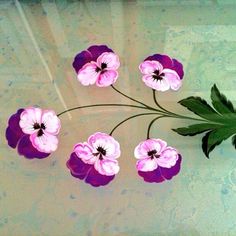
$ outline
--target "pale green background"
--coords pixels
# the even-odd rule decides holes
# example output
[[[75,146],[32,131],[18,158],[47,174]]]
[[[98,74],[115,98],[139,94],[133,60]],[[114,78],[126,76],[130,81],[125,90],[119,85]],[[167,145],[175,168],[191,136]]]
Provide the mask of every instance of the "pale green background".
[[[77,82],[71,63],[75,54],[93,44],[106,44],[119,54],[121,62],[120,77],[115,86],[130,95],[153,105],[151,90],[144,86],[138,68],[139,63],[148,55],[156,53],[164,53],[181,60],[185,70],[184,85],[178,93],[169,92],[161,94],[159,99],[163,105],[174,111],[190,114],[175,102],[192,94],[202,96],[209,100],[211,86],[215,83],[236,105],[236,4],[235,0],[147,1],[56,1],[0,1],[0,127],[1,132],[0,155],[0,236],[29,236],[33,235],[52,236],[109,236],[210,235],[236,235],[236,152],[228,140],[212,152],[210,161],[205,158],[201,149],[201,136],[188,138],[179,136],[170,129],[190,122],[170,119],[164,119],[156,123],[151,136],[164,139],[181,152],[183,159],[181,173],[171,181],[160,184],[147,184],[136,173],[133,152],[136,145],[146,137],[146,129],[152,117],[142,117],[128,122],[115,132],[114,137],[121,143],[122,155],[119,159],[121,170],[113,182],[106,187],[94,188],[72,177],[64,165],[75,143],[86,140],[89,135],[97,131],[108,132],[120,121],[127,116],[138,113],[135,109],[100,108],[75,111],[61,116],[62,126],[59,149],[48,158],[43,160],[28,160],[18,155],[16,151],[8,147],[4,135],[8,117],[19,108],[34,105],[53,109],[58,112],[74,106],[103,102],[129,102],[109,88],[83,87]]]

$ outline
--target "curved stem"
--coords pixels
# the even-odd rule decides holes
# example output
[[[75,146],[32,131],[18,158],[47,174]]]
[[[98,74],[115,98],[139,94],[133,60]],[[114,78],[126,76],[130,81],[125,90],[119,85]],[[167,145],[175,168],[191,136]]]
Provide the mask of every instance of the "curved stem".
[[[171,112],[167,110],[158,103],[156,97],[156,91],[157,90],[153,89],[153,99],[155,103],[157,106],[158,107],[164,111],[169,112],[167,113],[171,113]]]
[[[91,105],[87,105],[75,107],[69,109],[62,112],[56,115],[58,116],[58,117],[63,114],[67,112],[79,109],[86,108],[96,107],[105,106],[116,106],[131,107],[143,109],[154,110],[155,112],[155,110],[153,107],[152,109],[145,107],[133,105],[125,104],[93,104]]]
[[[136,117],[148,115],[155,115],[159,113],[140,113],[142,114],[137,114],[127,118],[119,123],[114,127],[110,133],[111,136],[115,130],[121,125],[127,121]]]
[[[150,123],[148,127],[147,134],[147,139],[151,138],[150,137],[150,131],[152,126],[155,121],[159,119],[164,117],[168,117],[169,116],[161,115],[163,116],[159,116],[153,119]]]
[[[127,95],[120,91],[112,85],[110,86],[117,92],[127,98],[131,100],[144,106],[153,110],[155,108],[153,108],[148,105],[133,98]],[[157,111],[161,111],[156,109],[155,109]]]

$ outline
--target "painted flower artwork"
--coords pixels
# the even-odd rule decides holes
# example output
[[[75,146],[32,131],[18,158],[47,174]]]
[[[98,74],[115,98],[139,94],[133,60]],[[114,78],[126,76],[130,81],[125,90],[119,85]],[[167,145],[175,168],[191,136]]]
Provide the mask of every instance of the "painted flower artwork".
[[[24,109],[20,109],[14,114],[10,117],[8,122],[8,126],[6,130],[6,136],[9,146],[13,148],[17,148],[19,154],[24,156],[29,159],[34,158],[39,158],[39,159],[47,157],[58,148],[58,136],[60,129],[61,125],[59,119],[53,110],[42,110],[41,108],[29,107]]]
[[[147,139],[139,144],[135,149],[134,154],[138,160],[136,166],[138,173],[145,181],[150,182],[154,182],[158,183],[166,180],[170,180],[174,176],[178,174],[180,170],[181,156],[176,149],[173,148],[169,146],[168,147],[166,142],[160,139]]]
[[[147,183],[161,183],[171,179],[180,173],[182,156],[178,150],[160,137],[152,137],[152,130],[156,122],[163,118],[171,118],[194,122],[184,127],[171,129],[182,136],[192,136],[204,133],[202,144],[202,151],[208,159],[211,152],[226,139],[232,137],[232,144],[236,148],[236,130],[235,125],[236,111],[231,101],[226,98],[214,84],[211,90],[211,105],[204,98],[191,96],[178,102],[192,113],[188,116],[171,111],[161,105],[158,100],[159,92],[172,91],[179,91],[183,83],[184,71],[183,66],[180,61],[167,55],[157,54],[146,57],[139,66],[143,82],[150,88],[149,92],[155,105],[150,105],[143,101],[138,100],[117,89],[114,85],[118,78],[118,70],[120,66],[120,61],[118,55],[106,45],[93,45],[80,52],[74,58],[73,65],[79,85],[86,86],[95,85],[99,88],[108,87],[127,99],[130,103],[104,103],[80,105],[68,109],[57,114],[52,110],[46,110],[36,107],[29,107],[20,109],[9,118],[6,133],[6,138],[9,146],[13,149],[17,148],[18,154],[30,159],[36,158],[41,160],[57,150],[59,144],[58,137],[61,126],[60,116],[70,111],[93,108],[105,107],[138,109],[139,113],[126,118],[107,131],[98,131],[88,137],[87,141],[75,144],[71,154],[68,154],[69,158],[65,163],[72,176],[81,181],[94,187],[105,186],[109,184],[121,170],[118,161],[118,157],[129,159],[121,154],[121,148],[119,143],[114,137],[114,132],[122,125],[128,121],[143,116],[153,117],[147,127],[146,138],[135,147],[133,158],[137,159],[136,166],[137,174]]]
[[[166,55],[156,54],[146,58],[140,65],[139,68],[141,72],[143,75],[142,79],[145,84],[149,87],[158,91],[162,91],[163,92],[168,90],[171,89],[176,91],[177,90],[181,87],[184,74],[183,67],[181,63],[177,60],[176,59],[172,59],[168,56]]]
[[[106,87],[111,85],[116,82],[118,77],[118,73],[117,69],[118,69],[120,65],[119,58],[111,49],[104,45],[99,46],[93,46],[89,47],[86,51],[83,51],[76,56],[73,63],[73,66],[77,74],[78,81],[83,85],[86,86],[95,84],[99,87]]]
[[[89,137],[87,142],[77,143],[74,148],[69,160],[67,162],[67,166],[70,170],[72,175],[77,178],[81,179],[95,187],[107,184],[114,179],[115,175],[119,172],[119,167],[117,159],[121,154],[120,150],[120,146],[118,142],[111,136],[105,133],[97,132]]]

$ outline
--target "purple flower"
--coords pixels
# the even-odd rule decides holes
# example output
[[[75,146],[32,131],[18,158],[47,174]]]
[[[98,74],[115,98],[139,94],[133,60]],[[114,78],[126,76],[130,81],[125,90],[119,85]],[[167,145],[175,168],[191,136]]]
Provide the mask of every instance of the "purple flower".
[[[136,167],[140,176],[147,182],[154,182],[158,183],[166,180],[170,180],[174,176],[178,174],[180,170],[181,159],[181,155],[177,151],[177,150],[169,146],[168,147],[166,142],[160,139],[149,139],[140,143],[135,149],[134,154],[137,159]]]
[[[73,63],[73,66],[77,74],[78,81],[80,81],[82,85],[86,86],[95,84],[99,87],[105,87],[109,86],[114,83],[118,79],[118,74],[117,70],[120,66],[119,57],[110,49],[106,45],[95,46],[97,45],[89,47],[86,51],[83,51],[76,56]]]
[[[158,91],[166,91],[170,89],[175,90],[175,91],[179,89],[181,87],[184,74],[183,67],[181,63],[175,59],[171,59],[169,56],[165,55],[156,54],[146,58],[140,65],[139,68],[141,72],[143,75],[142,79],[145,84],[149,87]]]
[[[89,137],[87,142],[81,143],[77,143],[74,148],[69,160],[67,162],[67,167],[70,169],[72,176],[81,179],[95,187],[107,185],[115,176],[119,171],[119,167],[117,159],[120,155],[120,146],[118,142],[111,136],[107,134],[98,132]]]
[[[57,135],[58,135],[61,126],[60,121],[54,111],[50,110],[43,110],[39,108],[29,107],[30,108],[20,109],[14,114],[10,117],[8,122],[8,126],[6,130],[6,138],[10,147],[15,148],[17,147],[18,153],[30,159],[35,158],[44,158],[48,156],[57,149],[58,143]]]

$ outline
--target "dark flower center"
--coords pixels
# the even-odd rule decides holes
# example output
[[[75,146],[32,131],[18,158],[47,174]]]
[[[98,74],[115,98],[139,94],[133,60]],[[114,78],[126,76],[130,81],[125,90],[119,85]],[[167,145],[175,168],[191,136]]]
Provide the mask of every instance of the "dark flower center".
[[[97,153],[92,154],[95,156],[99,156],[99,160],[103,160],[103,156],[107,155],[106,154],[106,150],[102,147],[101,146],[97,147]]]
[[[153,77],[153,80],[160,81],[164,78],[162,77],[166,75],[164,73],[160,73],[159,70],[156,70],[152,73],[155,74],[151,77]]]
[[[101,66],[102,71],[103,69],[107,68],[107,64],[106,63],[102,63]]]
[[[148,151],[147,155],[148,153],[148,157],[149,155],[151,159],[158,158],[160,157],[160,155],[156,155],[157,151],[155,150],[150,150],[152,151]]]
[[[41,126],[39,123],[35,123],[33,126],[34,130],[38,130],[37,136],[39,137],[43,135],[44,134],[43,130],[47,129],[46,128],[44,124],[42,122]]]
[[[101,63],[101,68],[97,67],[95,70],[97,73],[101,71],[101,73],[104,73],[104,71],[107,67],[107,64],[105,63]]]

